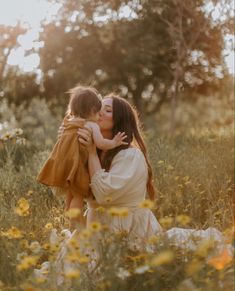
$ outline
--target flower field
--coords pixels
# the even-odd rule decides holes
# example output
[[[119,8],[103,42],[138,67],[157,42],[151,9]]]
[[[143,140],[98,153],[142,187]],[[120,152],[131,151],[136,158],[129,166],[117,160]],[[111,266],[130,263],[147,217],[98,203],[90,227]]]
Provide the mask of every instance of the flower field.
[[[12,124],[10,129],[2,130],[0,144],[0,290],[112,290],[218,290],[234,290],[234,263],[232,246],[234,242],[234,163],[234,150],[233,125],[223,126],[225,131],[211,127],[179,130],[175,136],[168,136],[151,131],[146,133],[150,159],[154,170],[157,195],[155,203],[147,200],[138,207],[151,208],[165,232],[174,227],[198,229],[215,228],[223,234],[225,241],[232,248],[220,247],[214,239],[196,240],[194,249],[175,245],[163,233],[149,238],[146,249],[141,249],[128,239],[127,233],[122,232],[110,233],[106,225],[95,222],[88,228],[73,236],[69,240],[68,219],[79,214],[75,212],[63,213],[63,201],[54,197],[49,189],[36,183],[35,178],[39,169],[49,153],[55,139],[60,119],[51,116],[47,110],[41,110],[36,117],[33,110],[21,113],[22,117],[20,124]],[[108,211],[108,215],[124,217],[128,215],[128,209],[105,209],[101,207],[97,211]],[[49,126],[41,125],[46,122]],[[45,104],[40,104],[44,109]]]

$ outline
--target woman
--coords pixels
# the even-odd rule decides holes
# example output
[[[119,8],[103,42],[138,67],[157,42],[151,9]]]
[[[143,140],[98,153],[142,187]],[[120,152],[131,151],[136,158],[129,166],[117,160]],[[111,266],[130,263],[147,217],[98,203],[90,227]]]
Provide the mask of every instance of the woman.
[[[103,103],[98,123],[104,137],[111,140],[115,134],[119,132],[125,132],[127,145],[123,145],[111,150],[98,153],[89,132],[83,129],[79,129],[78,133],[80,137],[79,141],[87,147],[89,154],[88,164],[91,181],[91,187],[95,200],[88,200],[87,221],[87,225],[95,221],[108,225],[111,231],[126,231],[130,237],[140,240],[145,240],[160,231],[161,227],[150,209],[138,207],[148,194],[150,199],[154,200],[155,194],[152,178],[152,170],[147,155],[146,149],[139,125],[139,121],[136,112],[126,100],[114,95],[110,95],[103,99]],[[112,215],[113,206],[120,209],[120,211],[125,210],[123,215]],[[108,211],[100,212],[100,205]]]
[[[140,208],[139,205],[147,196],[154,201],[155,193],[152,181],[152,170],[147,155],[146,147],[142,137],[138,118],[136,112],[127,101],[117,96],[111,94],[102,101],[102,108],[98,122],[104,138],[112,139],[115,134],[119,132],[125,132],[127,136],[126,140],[128,144],[105,152],[98,153],[92,141],[90,133],[83,129],[79,129],[78,133],[79,137],[79,141],[87,147],[89,154],[88,163],[91,182],[90,184],[95,200],[88,200],[87,219],[87,227],[93,222],[98,221],[107,225],[111,231],[126,231],[129,235],[130,241],[138,241],[140,247],[145,245],[150,237],[162,231],[161,227],[151,210],[146,208]],[[165,233],[172,242],[180,247],[184,247],[194,249],[198,240],[212,238],[219,243],[220,247],[224,248],[226,244],[223,235],[216,228],[209,228],[206,230],[185,229],[176,227],[169,230]],[[111,215],[113,207],[123,208],[128,210],[128,215]],[[99,212],[100,206],[108,209],[107,211]]]

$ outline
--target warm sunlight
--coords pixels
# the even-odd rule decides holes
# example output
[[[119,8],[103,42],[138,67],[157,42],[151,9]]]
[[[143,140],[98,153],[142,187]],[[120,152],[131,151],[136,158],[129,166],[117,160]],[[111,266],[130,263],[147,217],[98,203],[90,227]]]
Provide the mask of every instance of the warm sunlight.
[[[30,27],[39,27],[40,21],[44,18],[49,18],[58,10],[58,5],[50,3],[46,0],[0,0],[0,24],[11,25],[15,25],[19,21]]]
[[[46,0],[0,0],[0,24],[9,25],[14,26],[19,21],[28,28],[28,32],[24,35],[19,37],[19,42],[21,47],[13,51],[10,55],[8,60],[8,64],[13,65],[18,65],[23,71],[28,72],[37,69],[40,61],[39,56],[35,53],[29,56],[25,56],[25,51],[33,48],[37,49],[41,47],[43,44],[37,41],[39,35],[40,25],[41,21],[45,19],[49,22],[57,12],[60,6],[58,3],[53,3]],[[226,37],[225,36],[226,48],[224,52],[225,61],[231,74],[235,74],[234,61],[234,35],[230,35]],[[218,21],[218,16],[219,12],[217,10],[214,12],[213,19]],[[129,14],[131,10],[127,9],[126,13]],[[206,9],[210,10],[211,6],[209,5]]]
[[[50,3],[46,0],[0,0],[0,24],[14,26],[19,22],[24,26],[28,28],[28,30],[26,34],[19,37],[19,42],[21,47],[17,49],[12,51],[10,55],[8,60],[8,64],[13,65],[18,65],[23,71],[28,72],[34,70],[38,67],[40,59],[37,53],[32,54],[28,56],[25,56],[25,51],[33,48],[36,49],[40,48],[43,45],[37,41],[39,34],[41,20],[45,20],[49,21],[57,12],[60,5],[56,4]]]

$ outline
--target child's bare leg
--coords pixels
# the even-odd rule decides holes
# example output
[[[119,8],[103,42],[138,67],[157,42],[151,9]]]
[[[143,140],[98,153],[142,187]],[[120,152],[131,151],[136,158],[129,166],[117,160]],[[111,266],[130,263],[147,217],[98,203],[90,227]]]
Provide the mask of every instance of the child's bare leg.
[[[85,220],[82,213],[83,207],[83,199],[80,195],[76,194],[74,194],[73,196],[72,194],[72,199],[70,203],[69,209],[76,208],[80,210],[81,212],[81,213],[78,217],[74,218],[71,218],[70,223],[70,227],[74,229],[74,228],[81,227],[81,228],[85,227]]]
[[[68,211],[70,207],[71,202],[73,198],[72,192],[69,190],[66,192],[65,207],[65,211]]]

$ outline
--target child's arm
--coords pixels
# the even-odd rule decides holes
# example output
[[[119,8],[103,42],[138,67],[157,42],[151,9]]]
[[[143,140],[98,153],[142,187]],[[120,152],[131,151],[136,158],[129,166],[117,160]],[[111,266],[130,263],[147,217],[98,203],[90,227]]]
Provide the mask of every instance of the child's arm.
[[[125,133],[120,133],[116,134],[114,138],[112,140],[106,139],[102,136],[99,126],[94,122],[87,122],[85,126],[86,127],[88,127],[92,129],[92,136],[96,147],[102,150],[107,150],[112,149],[119,146],[127,143],[123,141],[126,137]]]

